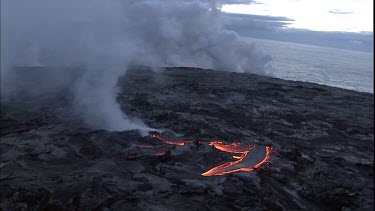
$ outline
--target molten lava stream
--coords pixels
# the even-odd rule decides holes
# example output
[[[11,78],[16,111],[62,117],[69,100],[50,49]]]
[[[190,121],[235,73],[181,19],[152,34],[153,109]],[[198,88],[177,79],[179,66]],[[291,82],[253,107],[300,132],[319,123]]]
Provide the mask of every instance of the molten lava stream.
[[[162,141],[167,144],[174,145],[183,146],[187,143],[191,143],[195,141],[193,140],[186,140],[178,139],[177,137],[169,135],[170,136],[161,134],[159,135],[153,133],[149,135],[153,138],[154,138],[158,139]]]
[[[244,171],[252,171],[257,168],[258,168],[269,159],[272,148],[268,146],[266,147],[248,145],[242,144],[238,142],[234,142],[230,144],[224,144],[223,142],[215,140],[208,143],[212,146],[221,151],[236,154],[240,154],[241,156],[236,155],[232,156],[236,160],[225,163],[220,165],[213,168],[208,171],[201,174],[203,176],[212,176],[223,175],[235,172]],[[184,140],[180,139],[171,133],[164,133],[160,134],[156,132],[150,132],[150,136],[160,140],[167,144],[180,146],[184,146],[186,143],[195,142],[192,140]],[[197,144],[202,144],[204,143],[198,140]]]
[[[217,141],[212,141],[208,144],[211,146],[213,146],[217,149],[221,151],[231,153],[242,154],[247,152],[251,150],[253,147],[252,145],[248,145],[242,144],[238,142],[239,143],[234,142],[230,144],[224,144],[223,142]]]
[[[241,171],[245,171],[247,172],[252,171],[257,168],[258,168],[269,159],[272,148],[268,146],[264,147],[259,146],[255,147],[252,147],[252,150],[247,151],[243,153],[241,157],[238,160],[225,163],[221,165],[217,166],[213,168],[208,171],[201,174],[203,176],[216,176],[228,174]]]

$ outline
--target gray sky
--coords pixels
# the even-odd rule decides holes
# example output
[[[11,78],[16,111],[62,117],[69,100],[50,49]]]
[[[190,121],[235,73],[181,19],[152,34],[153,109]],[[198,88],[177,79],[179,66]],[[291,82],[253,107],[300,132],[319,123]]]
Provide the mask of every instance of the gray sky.
[[[288,27],[292,28],[313,30],[318,31],[337,31],[352,32],[373,31],[373,0],[259,0],[257,1],[251,1],[252,4],[228,4],[223,6],[222,11],[226,12],[247,14],[269,16],[281,16],[293,19]]]
[[[261,0],[257,1],[248,1],[252,4],[228,4],[223,6],[225,24],[228,29],[238,32],[240,35],[259,38],[307,44],[338,48],[368,52],[373,52],[373,29],[372,25],[373,19],[373,4],[372,0],[361,0],[357,1],[339,0],[297,0],[279,0],[275,1],[267,0]]]

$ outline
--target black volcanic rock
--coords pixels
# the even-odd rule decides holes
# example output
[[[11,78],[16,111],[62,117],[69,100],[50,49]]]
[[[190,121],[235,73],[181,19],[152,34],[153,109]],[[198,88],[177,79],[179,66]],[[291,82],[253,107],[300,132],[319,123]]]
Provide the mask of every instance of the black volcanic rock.
[[[0,179],[0,210],[293,210],[374,210],[374,160],[373,95],[315,84],[289,81],[254,75],[188,68],[168,68],[161,72],[154,72],[146,68],[134,68],[118,81],[121,91],[117,99],[126,115],[139,118],[152,128],[173,131],[187,140],[198,140],[181,146],[165,145],[159,140],[141,136],[135,131],[112,132],[86,129],[73,118],[62,119],[61,109],[67,104],[65,112],[69,112],[69,96],[42,96],[47,102],[43,108],[29,108],[28,103],[16,98],[2,103],[2,113],[0,121],[1,148]],[[223,176],[204,177],[199,175],[217,165],[227,162],[231,155],[217,150],[206,144],[215,138],[227,142],[235,141],[260,146],[270,145],[278,152],[271,155],[270,168],[261,167],[258,171],[233,173]]]

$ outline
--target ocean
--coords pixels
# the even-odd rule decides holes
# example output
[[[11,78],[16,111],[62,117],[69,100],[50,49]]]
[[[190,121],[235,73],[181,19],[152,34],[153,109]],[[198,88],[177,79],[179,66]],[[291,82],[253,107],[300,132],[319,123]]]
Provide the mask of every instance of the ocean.
[[[311,82],[336,87],[364,92],[373,93],[373,74],[374,66],[373,53],[347,50],[325,47],[302,44],[269,40],[250,38],[245,38],[250,41],[255,42],[256,46],[272,57],[273,76],[282,79],[298,81]]]

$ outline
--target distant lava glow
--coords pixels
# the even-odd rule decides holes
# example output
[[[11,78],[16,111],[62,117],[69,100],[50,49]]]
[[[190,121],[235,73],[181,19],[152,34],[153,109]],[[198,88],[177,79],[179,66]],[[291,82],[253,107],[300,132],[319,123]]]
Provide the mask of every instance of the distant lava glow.
[[[154,138],[161,140],[167,144],[173,145],[184,146],[186,142],[187,143],[190,142],[195,142],[192,140],[188,140],[172,139],[172,138],[167,140],[167,138],[163,137],[160,135],[154,134],[154,133],[150,135],[153,139]]]
[[[220,151],[235,154],[237,154],[232,156],[236,160],[227,162],[223,164],[217,166],[213,168],[208,171],[201,174],[203,176],[218,176],[242,171],[247,172],[253,171],[258,168],[265,163],[269,166],[268,162],[271,153],[276,151],[269,146],[264,147],[262,146],[257,146],[242,144],[238,142],[234,142],[230,144],[226,144],[220,141],[215,140],[208,143],[209,146],[212,146]],[[194,143],[202,145],[204,143],[201,141],[187,140],[182,140],[171,134],[166,134],[150,133],[150,137],[158,139],[162,141],[167,144],[172,145],[183,146],[187,143]]]

